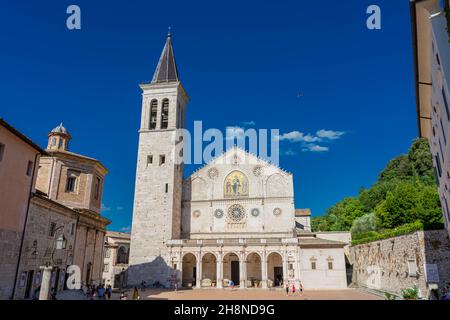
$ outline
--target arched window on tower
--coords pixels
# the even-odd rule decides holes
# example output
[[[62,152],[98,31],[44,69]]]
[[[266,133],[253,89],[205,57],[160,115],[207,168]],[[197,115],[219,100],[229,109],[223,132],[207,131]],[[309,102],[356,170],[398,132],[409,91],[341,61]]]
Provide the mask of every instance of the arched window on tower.
[[[168,99],[164,99],[162,102],[161,122],[161,129],[167,129],[168,125],[169,109],[169,101]]]
[[[156,129],[157,119],[157,100],[155,99],[151,101],[150,106],[150,124],[149,129],[152,130]]]

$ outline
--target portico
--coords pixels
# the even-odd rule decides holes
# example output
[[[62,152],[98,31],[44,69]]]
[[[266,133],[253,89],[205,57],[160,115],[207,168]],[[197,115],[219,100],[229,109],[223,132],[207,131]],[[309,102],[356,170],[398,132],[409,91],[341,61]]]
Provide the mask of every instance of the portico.
[[[184,287],[207,288],[221,288],[228,287],[232,282],[236,288],[268,288],[280,286],[287,283],[299,285],[299,272],[289,275],[287,268],[288,254],[295,262],[299,252],[298,245],[286,243],[285,239],[278,239],[279,244],[263,245],[265,239],[240,239],[241,245],[232,244],[233,239],[226,240],[169,240],[169,249],[170,259],[177,268],[180,274],[179,285]],[[181,257],[180,263],[177,261]],[[273,243],[275,239],[271,239]]]

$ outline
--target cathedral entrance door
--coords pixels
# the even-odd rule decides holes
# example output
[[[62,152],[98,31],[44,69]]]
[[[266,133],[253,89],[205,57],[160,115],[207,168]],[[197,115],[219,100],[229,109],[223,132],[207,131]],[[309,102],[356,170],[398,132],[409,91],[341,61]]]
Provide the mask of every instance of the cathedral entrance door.
[[[234,283],[235,285],[239,285],[240,275],[239,265],[239,261],[231,261],[231,279]]]
[[[282,282],[283,278],[283,268],[281,267],[274,267],[274,285],[276,286],[280,286]]]

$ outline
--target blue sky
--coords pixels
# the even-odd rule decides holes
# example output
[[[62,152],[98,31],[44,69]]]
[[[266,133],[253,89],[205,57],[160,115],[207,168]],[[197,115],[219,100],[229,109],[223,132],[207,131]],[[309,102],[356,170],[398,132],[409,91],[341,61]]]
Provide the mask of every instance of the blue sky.
[[[73,136],[71,151],[94,157],[102,161],[109,170],[103,199],[105,216],[112,220],[110,230],[127,230],[131,224],[141,98],[138,84],[151,79],[164,43],[168,26],[172,26],[173,42],[181,79],[191,98],[187,116],[188,128],[193,128],[193,120],[202,120],[205,128],[224,128],[228,126],[241,126],[246,122],[253,122],[255,128],[279,128],[281,134],[299,131],[285,137],[298,138],[282,140],[280,166],[294,174],[295,203],[298,208],[310,207],[314,215],[323,214],[328,207],[344,197],[356,195],[361,186],[370,186],[389,159],[405,151],[417,134],[413,79],[412,48],[408,0],[348,1],[169,1],[46,1],[10,1],[2,3],[0,13],[0,115],[13,125],[42,146],[46,145],[48,131],[63,121]],[[79,4],[82,14],[82,30],[70,32],[66,27],[66,8],[71,4]],[[366,8],[372,4],[380,5],[382,12],[382,29],[374,31],[366,29]],[[305,136],[317,137],[318,130],[330,130],[344,132],[338,139],[323,139],[314,142],[327,150],[304,143]],[[187,167],[184,174],[188,174],[195,168]]]

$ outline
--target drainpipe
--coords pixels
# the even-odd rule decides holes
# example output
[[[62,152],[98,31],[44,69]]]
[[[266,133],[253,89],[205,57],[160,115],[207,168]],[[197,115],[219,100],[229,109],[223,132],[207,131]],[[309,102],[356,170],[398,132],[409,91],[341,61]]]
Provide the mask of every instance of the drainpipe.
[[[22,231],[21,239],[19,249],[19,255],[17,263],[16,268],[13,286],[12,293],[10,299],[11,300],[15,299],[14,298],[19,269],[20,264],[22,255],[22,252],[25,235],[29,212],[30,203],[32,196],[32,192],[35,179],[35,176],[36,166],[38,166],[38,158],[40,154],[41,153],[36,153],[35,156],[35,160],[34,164],[30,183],[28,199],[26,212],[23,230]]]

